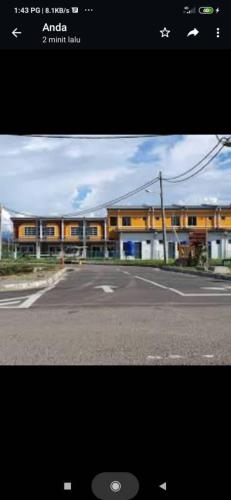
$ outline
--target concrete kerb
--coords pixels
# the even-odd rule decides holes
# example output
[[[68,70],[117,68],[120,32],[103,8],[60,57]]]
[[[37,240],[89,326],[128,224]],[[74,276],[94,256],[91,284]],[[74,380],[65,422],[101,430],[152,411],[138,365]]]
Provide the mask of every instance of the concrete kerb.
[[[195,275],[206,277],[212,277],[217,279],[230,280],[231,280],[231,275],[229,276],[228,276],[224,274],[219,274],[212,272],[203,271],[199,271],[180,269],[168,266],[160,266],[162,267],[156,266],[151,266],[156,268],[158,267],[166,271],[170,271],[178,273],[182,273],[184,274],[196,276]]]
[[[15,291],[29,289],[44,288],[51,285],[57,281],[67,270],[67,268],[63,268],[55,273],[52,277],[46,279],[33,281],[25,281],[17,283],[7,283],[3,285],[0,284],[0,291]]]

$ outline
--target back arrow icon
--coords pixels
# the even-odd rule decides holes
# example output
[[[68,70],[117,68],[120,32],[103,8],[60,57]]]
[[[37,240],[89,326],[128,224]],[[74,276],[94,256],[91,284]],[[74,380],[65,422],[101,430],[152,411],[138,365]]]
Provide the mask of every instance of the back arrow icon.
[[[17,32],[18,28],[15,28],[12,32],[12,33],[16,38],[19,36],[16,36],[23,33],[19,31],[18,30]]]
[[[196,36],[200,33],[199,32],[195,27],[194,29],[190,31],[187,35],[187,37],[192,36],[190,35]]]

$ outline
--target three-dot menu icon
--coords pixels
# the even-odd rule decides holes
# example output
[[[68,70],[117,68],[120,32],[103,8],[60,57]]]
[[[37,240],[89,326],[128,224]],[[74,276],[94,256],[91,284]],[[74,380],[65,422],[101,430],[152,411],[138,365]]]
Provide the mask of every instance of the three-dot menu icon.
[[[72,488],[71,482],[64,482],[64,490],[67,491],[71,491],[71,486]]]

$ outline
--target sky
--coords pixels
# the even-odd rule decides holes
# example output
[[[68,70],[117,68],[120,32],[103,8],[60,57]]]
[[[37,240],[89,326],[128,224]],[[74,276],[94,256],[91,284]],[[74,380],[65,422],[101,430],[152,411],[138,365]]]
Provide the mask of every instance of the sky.
[[[124,194],[153,178],[162,170],[163,176],[177,175],[188,169],[201,159],[217,142],[215,135],[187,135],[145,138],[93,140],[20,137],[5,135],[0,135],[0,202],[5,207],[30,214],[43,215],[58,215],[77,211],[97,205]],[[188,181],[176,184],[164,183],[164,198],[165,204],[231,203],[231,149],[226,147],[214,161],[201,173]],[[122,202],[123,205],[136,204],[159,205],[160,200],[158,183],[151,188],[153,193],[142,192]],[[4,208],[3,213],[3,229],[10,229],[10,212]],[[102,216],[107,213],[103,211],[87,214],[93,216]]]

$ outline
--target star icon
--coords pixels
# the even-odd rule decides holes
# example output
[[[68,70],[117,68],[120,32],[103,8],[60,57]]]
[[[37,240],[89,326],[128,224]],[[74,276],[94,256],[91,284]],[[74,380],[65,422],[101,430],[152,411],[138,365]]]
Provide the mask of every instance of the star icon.
[[[165,37],[169,38],[170,29],[169,31],[165,26],[163,30],[160,30],[161,36],[161,38]]]

